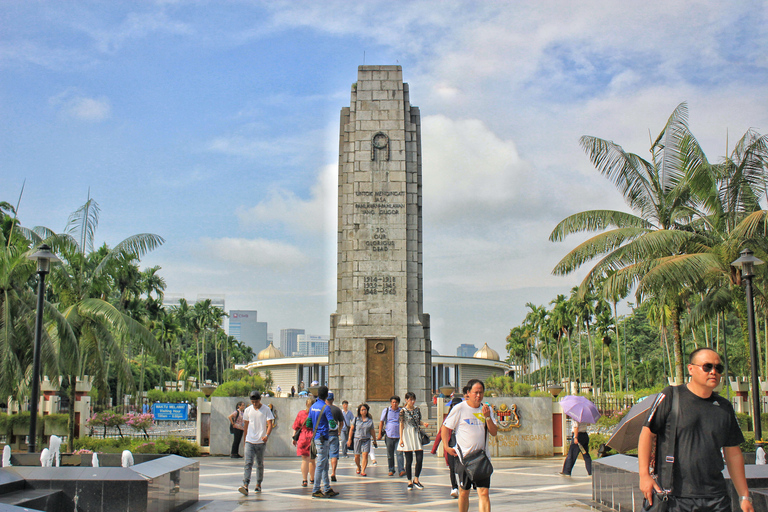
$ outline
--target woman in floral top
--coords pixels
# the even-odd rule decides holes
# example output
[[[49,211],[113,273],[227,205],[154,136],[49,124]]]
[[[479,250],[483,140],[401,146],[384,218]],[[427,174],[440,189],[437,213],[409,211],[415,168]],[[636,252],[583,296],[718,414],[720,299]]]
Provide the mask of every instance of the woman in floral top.
[[[424,488],[419,479],[423,462],[423,449],[420,436],[420,427],[423,425],[426,429],[429,425],[425,422],[422,422],[419,408],[415,407],[416,395],[412,392],[405,393],[405,405],[400,412],[400,440],[398,450],[404,452],[406,471],[408,482],[407,489],[412,491],[414,487],[420,489]],[[415,473],[415,477],[412,478],[412,469],[414,452],[416,457]]]

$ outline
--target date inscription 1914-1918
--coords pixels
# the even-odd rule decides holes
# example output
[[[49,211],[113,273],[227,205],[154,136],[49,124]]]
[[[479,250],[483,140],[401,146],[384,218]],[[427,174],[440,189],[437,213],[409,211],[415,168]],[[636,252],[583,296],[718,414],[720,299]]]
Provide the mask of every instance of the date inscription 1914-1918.
[[[392,295],[396,294],[396,278],[392,276],[364,276],[363,280],[364,288],[364,295]]]

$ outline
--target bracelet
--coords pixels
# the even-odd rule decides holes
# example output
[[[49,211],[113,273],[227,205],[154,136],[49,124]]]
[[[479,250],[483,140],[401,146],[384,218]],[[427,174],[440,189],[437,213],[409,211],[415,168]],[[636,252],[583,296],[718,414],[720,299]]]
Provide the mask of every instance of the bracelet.
[[[746,496],[740,496],[740,503],[744,501],[749,501],[747,502],[751,503],[753,502],[752,498],[748,495]]]

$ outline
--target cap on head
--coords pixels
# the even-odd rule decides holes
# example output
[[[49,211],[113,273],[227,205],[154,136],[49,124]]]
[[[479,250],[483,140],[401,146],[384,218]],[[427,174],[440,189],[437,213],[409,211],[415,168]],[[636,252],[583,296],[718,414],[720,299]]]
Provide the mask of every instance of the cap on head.
[[[329,391],[328,393],[327,400],[329,400],[333,401],[334,399],[334,393]]]
[[[259,391],[255,390],[251,392],[250,397],[251,400],[260,400],[261,398],[261,394]]]

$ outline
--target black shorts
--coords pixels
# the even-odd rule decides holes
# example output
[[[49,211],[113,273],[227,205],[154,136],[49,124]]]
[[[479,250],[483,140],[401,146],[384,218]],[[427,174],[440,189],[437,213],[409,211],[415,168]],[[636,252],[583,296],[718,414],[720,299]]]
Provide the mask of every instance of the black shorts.
[[[463,471],[459,470],[458,477],[459,475],[459,488],[466,490],[470,490],[473,486],[475,489],[480,488],[490,488],[490,483],[491,479],[489,475],[489,477],[481,480],[475,481],[470,480]],[[456,466],[460,466],[459,462]]]

